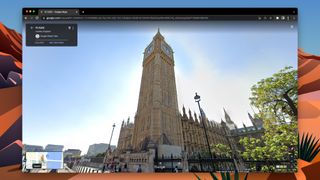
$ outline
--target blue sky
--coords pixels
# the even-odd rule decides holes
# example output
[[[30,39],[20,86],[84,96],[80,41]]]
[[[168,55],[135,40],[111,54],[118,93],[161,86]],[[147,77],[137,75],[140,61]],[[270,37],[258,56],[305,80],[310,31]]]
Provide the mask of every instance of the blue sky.
[[[305,51],[316,54],[320,54],[320,36],[318,32],[320,32],[320,24],[318,18],[320,15],[319,6],[320,8],[320,1],[314,0],[272,0],[199,0],[161,0],[157,1],[141,0],[131,1],[133,0],[110,0],[106,1],[96,0],[53,0],[55,1],[47,0],[10,0],[10,3],[6,2],[5,6],[0,6],[0,22],[2,22],[9,27],[16,29],[19,32],[21,32],[22,26],[21,8],[24,7],[93,7],[299,7],[299,47],[304,49]]]
[[[251,110],[248,99],[251,85],[263,78],[267,77],[287,65],[296,66],[296,59],[297,39],[296,28],[290,28],[290,24],[284,24],[280,26],[260,25],[252,25],[240,26],[234,23],[227,24],[221,23],[199,23],[195,24],[185,23],[171,23],[149,22],[144,24],[126,23],[112,23],[108,22],[96,24],[88,23],[78,24],[79,28],[78,47],[23,47],[24,68],[23,111],[23,139],[26,144],[46,145],[48,143],[65,145],[65,148],[80,148],[85,154],[90,144],[109,141],[112,124],[117,123],[112,144],[116,144],[118,139],[121,121],[129,116],[132,122],[137,106],[142,69],[143,49],[150,43],[159,26],[161,32],[174,51],[176,77],[179,106],[180,110],[184,104],[187,109],[198,112],[193,96],[196,91],[202,96],[202,106],[209,119],[219,122],[222,116],[222,107],[226,108],[230,115],[240,127],[243,122],[250,125],[247,115]]]

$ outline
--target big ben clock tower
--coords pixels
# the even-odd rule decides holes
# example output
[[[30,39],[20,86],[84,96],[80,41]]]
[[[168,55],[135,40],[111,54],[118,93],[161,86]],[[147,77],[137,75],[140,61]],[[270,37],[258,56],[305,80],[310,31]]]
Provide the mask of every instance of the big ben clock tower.
[[[149,144],[160,145],[167,144],[165,145],[183,146],[181,122],[179,118],[179,114],[177,98],[177,94],[175,78],[174,66],[173,49],[166,43],[158,28],[158,30],[151,43],[146,48],[144,52],[143,67],[138,105],[134,125],[134,129],[132,143],[133,147],[137,152],[146,149]]]

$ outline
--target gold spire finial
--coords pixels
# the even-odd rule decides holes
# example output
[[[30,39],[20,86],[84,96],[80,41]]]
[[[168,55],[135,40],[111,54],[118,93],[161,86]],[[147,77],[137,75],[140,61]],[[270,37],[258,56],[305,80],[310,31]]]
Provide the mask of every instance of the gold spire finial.
[[[164,39],[164,38],[160,32],[160,29],[159,26],[156,34],[154,37],[154,39],[158,38],[163,39]]]

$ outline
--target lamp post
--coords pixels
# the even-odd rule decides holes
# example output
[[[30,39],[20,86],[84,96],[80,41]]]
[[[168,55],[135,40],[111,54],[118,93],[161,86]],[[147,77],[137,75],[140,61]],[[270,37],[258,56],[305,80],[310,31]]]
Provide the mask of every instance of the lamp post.
[[[111,142],[114,130],[115,126],[115,122],[112,126],[113,128],[111,134],[111,136],[109,142],[108,150],[112,149],[111,148]]]
[[[200,114],[201,119],[204,130],[206,140],[208,149],[212,164],[213,172],[215,172],[215,169],[213,161],[213,157],[212,155],[210,146],[207,133],[206,128],[204,121],[204,119],[201,108],[200,104],[200,100],[201,100],[199,95],[196,92],[194,98],[194,99],[196,103],[197,103],[199,108]]]
[[[105,165],[107,162],[106,163],[107,159],[108,153],[111,152],[111,142],[114,130],[115,126],[115,122],[112,126],[113,128],[111,134],[110,141],[109,139],[109,144],[104,157],[103,163],[104,163],[102,171],[103,173],[105,169]]]

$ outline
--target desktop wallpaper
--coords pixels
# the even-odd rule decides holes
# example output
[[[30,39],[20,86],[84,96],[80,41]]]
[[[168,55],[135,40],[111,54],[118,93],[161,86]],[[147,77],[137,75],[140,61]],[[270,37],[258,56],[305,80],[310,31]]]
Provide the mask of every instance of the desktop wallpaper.
[[[0,72],[1,74],[0,79],[0,174],[3,179],[95,179],[103,179],[107,177],[114,179],[125,179],[129,178],[136,179],[162,179],[166,178],[181,179],[213,179],[212,175],[206,173],[156,174],[96,174],[23,174],[20,169],[22,142],[22,69],[22,39],[21,35],[22,29],[22,22],[21,11],[22,7],[134,7],[288,7],[297,7],[299,10],[299,27],[298,74],[299,78],[298,85],[299,101],[298,105],[299,109],[298,126],[300,137],[300,145],[303,146],[307,144],[304,140],[307,136],[316,139],[308,142],[317,145],[320,134],[318,128],[320,125],[320,91],[320,37],[318,33],[320,30],[320,24],[316,18],[320,16],[320,12],[316,9],[320,6],[320,2],[312,1],[303,2],[296,0],[286,0],[280,1],[272,0],[258,1],[242,0],[208,1],[204,0],[196,1],[162,1],[152,2],[142,1],[132,2],[128,0],[114,1],[109,1],[105,2],[97,0],[89,1],[79,0],[81,1],[40,1],[32,0],[26,1],[18,0],[14,0],[4,6],[0,6]],[[320,154],[312,158],[301,157],[298,161],[298,173],[279,174],[265,173],[251,173],[247,175],[247,179],[320,179]],[[216,175],[220,180],[224,174],[216,173]],[[244,179],[246,174],[240,173],[240,179]],[[232,178],[238,174],[231,173]]]

